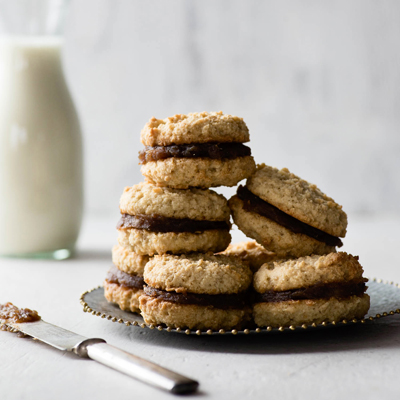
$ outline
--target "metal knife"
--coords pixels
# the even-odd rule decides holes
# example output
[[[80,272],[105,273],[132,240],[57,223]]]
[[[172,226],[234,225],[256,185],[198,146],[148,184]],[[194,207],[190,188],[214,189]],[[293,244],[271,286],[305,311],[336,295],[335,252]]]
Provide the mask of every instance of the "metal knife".
[[[97,338],[87,338],[44,321],[40,320],[35,322],[16,323],[12,322],[3,324],[9,327],[11,331],[19,331],[63,351],[71,351],[81,357],[89,358],[155,387],[177,394],[190,393],[195,392],[199,386],[198,382],[124,351],[108,344],[103,339]]]

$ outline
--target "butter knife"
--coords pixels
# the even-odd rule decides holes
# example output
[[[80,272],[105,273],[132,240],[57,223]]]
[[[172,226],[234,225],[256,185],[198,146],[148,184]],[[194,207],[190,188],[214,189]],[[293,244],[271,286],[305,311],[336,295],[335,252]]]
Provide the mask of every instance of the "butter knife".
[[[35,322],[27,322],[21,323],[7,322],[4,324],[11,328],[11,331],[19,331],[26,335],[30,336],[63,351],[70,351],[81,357],[89,358],[132,377],[138,380],[161,389],[177,394],[191,393],[196,391],[199,385],[198,382],[167,369],[149,361],[136,356],[110,345],[105,340],[98,338],[87,338],[44,321],[40,320]]]

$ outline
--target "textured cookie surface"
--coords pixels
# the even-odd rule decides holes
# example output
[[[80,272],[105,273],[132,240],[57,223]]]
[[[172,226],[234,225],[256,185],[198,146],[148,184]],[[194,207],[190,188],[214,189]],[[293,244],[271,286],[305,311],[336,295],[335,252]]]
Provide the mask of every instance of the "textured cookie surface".
[[[295,258],[315,254],[320,255],[330,253],[335,251],[335,247],[326,244],[303,234],[295,233],[272,221],[256,213],[244,210],[242,200],[235,195],[229,201],[229,206],[232,212],[233,219],[238,228],[249,237],[254,239],[266,249],[276,254],[278,258]]]
[[[229,220],[230,212],[225,197],[211,190],[193,189],[183,190],[179,190],[166,187],[157,187],[153,185],[145,183],[141,183],[130,187],[125,188],[120,200],[120,212],[132,215],[142,214],[149,215],[153,214],[171,218],[186,218],[198,220]]]
[[[112,260],[114,265],[120,270],[129,274],[134,274],[143,275],[144,268],[150,257],[147,255],[140,255],[133,252],[128,249],[119,245],[115,245],[112,250]]]
[[[335,236],[345,237],[347,224],[347,215],[335,201],[323,193],[314,185],[289,172],[286,168],[280,170],[264,165],[258,166],[257,171],[247,180],[247,187],[252,193],[286,213],[299,220],[309,225]]]
[[[164,301],[146,295],[140,296],[140,307],[144,320],[147,324],[151,324],[155,325],[164,324],[170,327],[196,329],[211,329],[215,330],[224,329],[239,329],[247,323],[251,317],[251,309],[231,309],[225,310],[212,307],[184,304],[180,304]]]
[[[230,244],[227,249],[220,253],[219,254],[230,256],[234,256],[238,257],[250,266],[251,270],[254,272],[258,270],[264,263],[270,262],[278,258],[276,254],[267,250],[262,246],[255,241],[246,241],[241,243]]]
[[[126,288],[115,283],[111,283],[107,281],[104,281],[104,294],[107,300],[112,303],[117,304],[122,310],[140,313],[139,304],[139,297],[143,294],[143,290],[141,289]]]
[[[222,186],[234,186],[243,179],[248,178],[255,170],[256,166],[252,156],[246,156],[232,159],[222,159],[222,160],[207,158],[170,158],[163,160],[149,162],[141,166],[141,172],[146,178],[148,182],[161,186],[167,186],[179,189],[186,189],[190,187],[197,187],[204,188]]]
[[[238,258],[221,255],[203,254],[191,254],[178,256],[168,255],[154,256],[152,260],[146,265],[144,275],[145,282],[150,286],[161,290],[202,294],[232,294],[245,291],[251,283],[252,275],[250,268]]]
[[[363,296],[352,296],[346,299],[329,298],[329,299],[286,301],[281,302],[257,303],[253,306],[253,317],[256,324],[261,327],[265,327],[269,326],[273,327],[288,326],[292,325],[297,326],[304,324],[310,324],[314,323],[319,324],[325,321],[330,322],[334,321],[357,319],[362,319],[368,311],[370,304],[370,297],[365,293]]]
[[[203,112],[199,113],[191,113],[186,115],[178,114],[163,120],[154,117],[146,124],[141,133],[141,142],[146,146],[165,146],[173,144],[203,143],[216,142],[237,142],[241,143],[249,141],[249,131],[243,119],[235,116],[224,114],[221,112]]]
[[[314,255],[291,260],[271,262],[263,265],[254,276],[254,287],[258,293],[262,293],[269,291],[283,291],[300,288],[331,283],[346,283],[350,281],[362,281],[363,269],[358,260],[358,258],[344,252],[332,253],[322,256]]]
[[[141,255],[149,255],[170,253],[177,254],[181,254],[191,252],[217,252],[225,250],[231,241],[231,234],[226,230],[207,230],[202,232],[194,233],[185,232],[179,233],[168,232],[164,233],[149,232],[144,229],[131,229],[119,230],[118,237],[118,243],[122,246],[129,249],[134,252]]]

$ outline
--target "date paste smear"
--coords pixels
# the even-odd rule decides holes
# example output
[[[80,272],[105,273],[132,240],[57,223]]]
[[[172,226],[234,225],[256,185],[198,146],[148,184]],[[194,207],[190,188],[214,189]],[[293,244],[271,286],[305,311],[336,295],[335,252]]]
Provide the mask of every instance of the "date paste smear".
[[[26,308],[22,309],[15,306],[9,302],[5,304],[0,304],[0,321],[1,327],[0,325],[1,330],[7,330],[6,324],[18,323],[35,322],[41,320],[41,318],[38,313],[39,312]]]

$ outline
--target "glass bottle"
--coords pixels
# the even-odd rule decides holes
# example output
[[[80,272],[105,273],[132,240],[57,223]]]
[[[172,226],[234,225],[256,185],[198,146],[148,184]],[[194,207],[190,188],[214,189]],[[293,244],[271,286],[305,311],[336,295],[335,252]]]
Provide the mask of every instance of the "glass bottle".
[[[8,256],[63,259],[72,254],[80,230],[83,206],[82,138],[78,117],[64,77],[61,60],[61,51],[63,42],[62,28],[66,5],[66,1],[52,0],[1,0],[0,8],[0,255]]]

